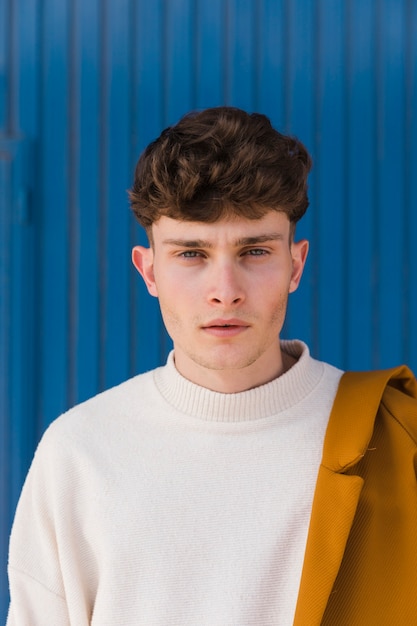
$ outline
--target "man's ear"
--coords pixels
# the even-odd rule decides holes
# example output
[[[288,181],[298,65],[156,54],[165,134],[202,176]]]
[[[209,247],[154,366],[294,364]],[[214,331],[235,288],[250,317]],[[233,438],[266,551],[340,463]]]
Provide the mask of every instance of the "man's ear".
[[[135,246],[132,251],[132,261],[135,267],[142,277],[150,294],[158,298],[158,294],[154,276],[154,269],[153,265],[154,255],[152,247],[148,248],[141,246]]]
[[[309,248],[309,242],[305,239],[298,242],[293,242],[291,245],[292,267],[293,266],[289,290],[289,294],[293,292],[298,288],[305,265]]]

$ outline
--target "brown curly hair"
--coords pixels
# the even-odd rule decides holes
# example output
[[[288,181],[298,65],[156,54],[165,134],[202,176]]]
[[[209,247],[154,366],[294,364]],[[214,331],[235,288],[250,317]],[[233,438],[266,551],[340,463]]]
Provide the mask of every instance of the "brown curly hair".
[[[129,193],[132,209],[140,224],[150,233],[152,224],[163,216],[185,221],[214,222],[225,216],[236,215],[251,219],[258,219],[271,210],[286,212],[293,227],[304,214],[309,204],[307,194],[307,177],[311,167],[311,158],[302,143],[295,138],[281,134],[273,128],[270,121],[265,115],[256,113],[249,114],[242,110],[232,107],[216,107],[197,112],[188,113],[175,125],[167,128],[144,150],[137,163],[133,186]]]

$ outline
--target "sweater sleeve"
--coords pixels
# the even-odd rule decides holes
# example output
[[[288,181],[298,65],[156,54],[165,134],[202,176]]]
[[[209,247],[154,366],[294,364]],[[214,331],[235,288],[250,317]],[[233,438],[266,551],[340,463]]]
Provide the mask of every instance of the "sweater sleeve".
[[[63,501],[69,498],[70,489],[65,480],[65,474],[70,474],[61,435],[56,436],[56,430],[53,425],[46,432],[39,445],[24,484],[16,512],[11,534],[9,550],[9,581],[11,601],[7,626],[66,626],[71,623],[82,626],[89,621],[79,616],[86,612],[82,591],[78,592],[78,577],[65,575],[68,568],[68,554],[72,555],[76,541],[68,546],[67,538],[63,530],[63,525],[68,516],[67,511],[63,509]]]
[[[70,622],[66,605],[65,600],[44,587],[44,586],[34,579],[18,570],[9,566],[9,575],[12,597],[6,626],[70,626]]]

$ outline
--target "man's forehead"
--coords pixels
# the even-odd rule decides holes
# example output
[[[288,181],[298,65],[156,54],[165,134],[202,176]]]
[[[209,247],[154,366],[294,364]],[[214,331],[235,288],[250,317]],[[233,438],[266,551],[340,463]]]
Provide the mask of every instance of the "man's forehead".
[[[282,212],[270,211],[261,218],[253,220],[236,216],[225,218],[212,223],[188,221],[184,221],[163,216],[152,227],[154,237],[162,243],[174,245],[178,242],[203,242],[209,246],[214,244],[219,240],[233,241],[237,245],[242,244],[261,243],[262,241],[287,239],[290,231],[290,223],[286,214]]]

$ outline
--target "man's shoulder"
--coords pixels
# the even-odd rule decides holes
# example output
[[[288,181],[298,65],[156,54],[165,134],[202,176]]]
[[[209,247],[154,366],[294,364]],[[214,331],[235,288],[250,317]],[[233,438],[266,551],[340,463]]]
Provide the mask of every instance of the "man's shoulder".
[[[153,385],[154,369],[134,376],[102,391],[69,409],[64,415],[74,415],[78,413],[94,413],[99,409],[105,412],[104,413],[129,409],[138,399],[138,395],[142,396]]]
[[[155,393],[154,376],[155,369],[145,373],[139,374],[99,393],[69,409],[50,424],[44,435],[44,439],[71,439],[88,437],[89,433],[96,438],[101,433],[110,433],[117,428],[123,428],[123,425],[139,418],[149,412],[156,401],[157,394]]]

